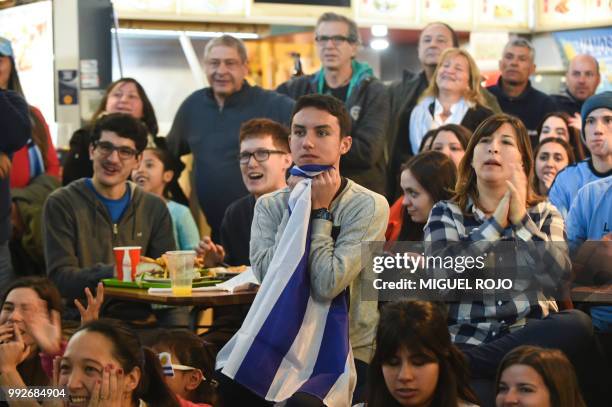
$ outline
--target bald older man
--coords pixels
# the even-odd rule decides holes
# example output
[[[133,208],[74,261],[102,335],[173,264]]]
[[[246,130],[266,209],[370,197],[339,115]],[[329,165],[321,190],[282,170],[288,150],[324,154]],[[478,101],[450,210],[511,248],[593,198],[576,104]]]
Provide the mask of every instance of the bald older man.
[[[596,59],[590,55],[580,54],[571,59],[566,75],[566,89],[560,94],[552,96],[559,109],[566,112],[572,116],[580,115],[583,102],[595,93],[600,81],[599,65]]]

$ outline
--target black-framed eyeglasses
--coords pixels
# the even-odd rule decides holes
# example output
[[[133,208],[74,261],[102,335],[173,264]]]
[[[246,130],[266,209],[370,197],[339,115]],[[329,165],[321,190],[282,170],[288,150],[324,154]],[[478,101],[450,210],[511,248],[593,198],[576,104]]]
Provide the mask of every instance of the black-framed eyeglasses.
[[[97,141],[93,143],[95,149],[99,150],[99,153],[106,157],[110,155],[115,151],[117,151],[118,155],[121,160],[127,160],[132,158],[138,155],[138,151],[129,147],[123,146],[115,146],[113,143],[105,141]]]
[[[347,42],[351,43],[355,42],[354,38],[340,35],[328,36],[317,36],[319,35],[315,36],[315,42],[316,42],[320,45],[324,45],[329,41],[331,40],[334,46],[338,46],[342,44],[343,42]]]
[[[238,157],[240,164],[244,165],[248,164],[249,161],[252,155],[257,162],[263,162],[268,160],[271,154],[287,154],[287,152],[279,150],[258,149],[253,152],[241,152]]]

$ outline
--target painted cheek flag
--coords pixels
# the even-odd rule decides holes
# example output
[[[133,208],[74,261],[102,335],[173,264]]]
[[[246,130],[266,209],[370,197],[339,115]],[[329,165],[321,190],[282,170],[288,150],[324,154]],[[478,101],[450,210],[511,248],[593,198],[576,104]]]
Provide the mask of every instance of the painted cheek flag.
[[[350,406],[356,381],[354,362],[349,340],[347,290],[330,301],[322,301],[312,297],[308,261],[310,242],[311,178],[326,170],[329,166],[308,165],[302,168],[292,167],[290,174],[305,178],[294,187],[289,199],[290,217],[257,295],[240,329],[222,349],[217,357],[216,368],[226,375],[268,401],[283,402],[299,391],[319,397],[328,407]]]

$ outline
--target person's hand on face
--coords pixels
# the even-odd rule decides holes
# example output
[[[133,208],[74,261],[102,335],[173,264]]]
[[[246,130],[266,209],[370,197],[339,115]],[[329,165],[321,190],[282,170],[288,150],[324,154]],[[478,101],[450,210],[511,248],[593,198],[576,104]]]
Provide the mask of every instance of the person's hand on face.
[[[223,262],[226,254],[224,248],[220,245],[213,242],[209,236],[204,236],[196,249],[197,256],[204,258],[204,267],[213,267],[218,265]]]
[[[94,386],[88,406],[91,407],[121,407],[123,402],[123,393],[125,376],[122,369],[111,365],[104,366],[104,369],[101,381],[97,381]]]
[[[102,282],[99,282],[97,286],[95,298],[88,287],[85,288],[85,292],[87,299],[87,306],[86,308],[82,305],[78,299],[73,300],[75,305],[79,311],[81,318],[81,324],[98,319],[101,307],[104,301],[104,286]]]
[[[341,179],[338,171],[334,168],[330,168],[329,170],[323,172],[312,179],[311,200],[313,210],[324,208],[328,209],[333,199],[341,184]]]
[[[547,190],[551,190],[550,189],[554,180],[557,174],[547,173],[543,175],[541,180],[544,184],[546,186]]]
[[[2,325],[0,325],[0,344],[12,341],[14,336],[14,327],[13,329],[14,324],[10,322],[7,322]]]
[[[32,337],[43,352],[51,355],[56,354],[60,351],[62,338],[61,331],[61,317],[59,312],[55,310],[50,310],[47,312],[48,307],[46,302],[40,299],[34,310],[28,313],[24,313],[24,317],[25,331]]]
[[[13,325],[13,332],[14,340],[0,344],[0,373],[16,370],[18,365],[22,363],[27,358],[31,351],[30,347],[25,344],[19,330],[16,325]]]
[[[523,165],[516,163],[511,165],[512,171],[511,179],[505,183],[507,183],[510,194],[509,219],[512,224],[518,224],[522,220],[526,213],[527,178],[523,170]]]

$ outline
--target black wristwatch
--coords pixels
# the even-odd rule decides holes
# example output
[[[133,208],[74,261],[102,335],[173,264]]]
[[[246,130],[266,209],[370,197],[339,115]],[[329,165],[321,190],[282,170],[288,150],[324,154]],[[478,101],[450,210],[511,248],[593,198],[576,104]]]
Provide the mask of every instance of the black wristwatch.
[[[330,221],[330,222],[333,221],[332,214],[329,212],[327,208],[320,208],[318,209],[312,210],[311,215],[311,219],[322,219]]]

